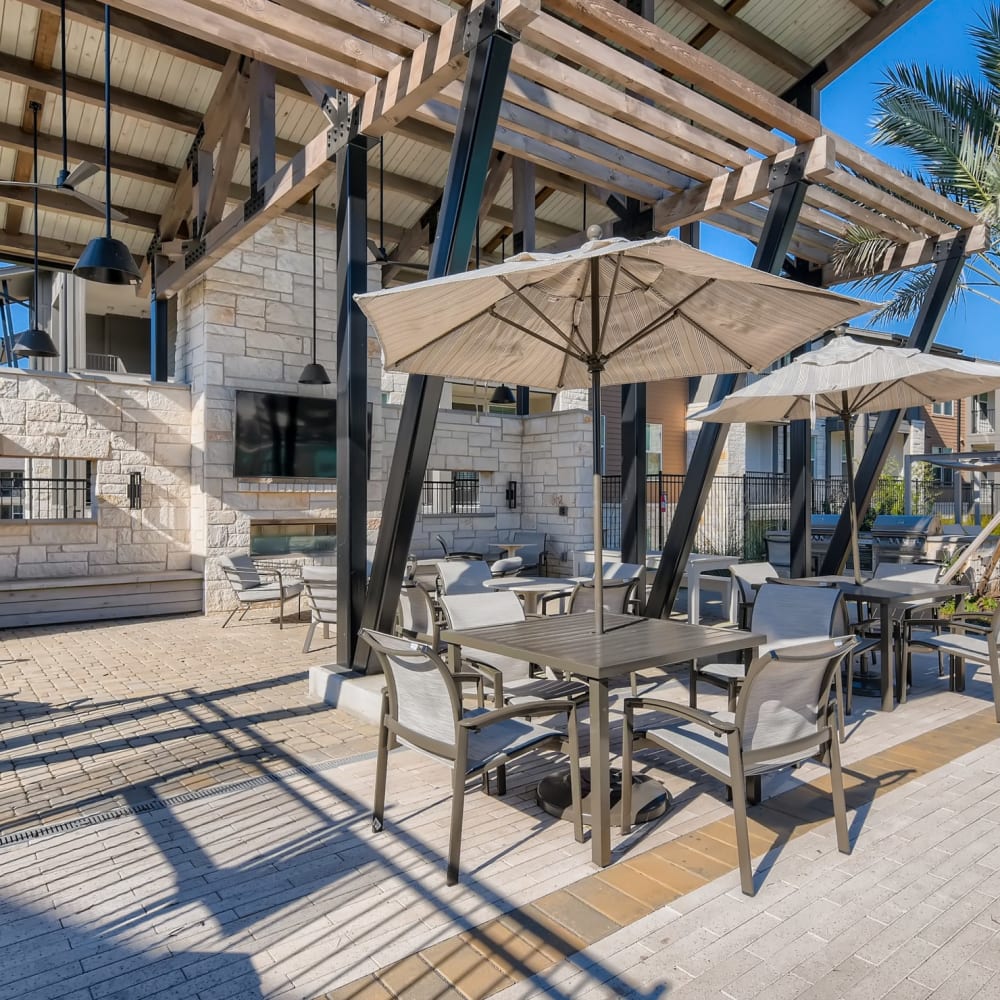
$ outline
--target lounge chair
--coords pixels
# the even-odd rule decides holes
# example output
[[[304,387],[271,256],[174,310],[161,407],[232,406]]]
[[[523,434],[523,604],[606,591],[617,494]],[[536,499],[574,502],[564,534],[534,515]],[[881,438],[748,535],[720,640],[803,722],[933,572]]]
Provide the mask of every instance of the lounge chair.
[[[299,597],[298,611],[301,611],[301,594],[304,586],[301,581],[286,581],[281,571],[273,568],[261,569],[246,555],[220,557],[219,563],[231,587],[238,603],[221,627],[226,627],[237,612],[241,610],[240,621],[253,605],[277,602],[279,607],[279,628],[283,628],[284,618],[284,601],[291,597]],[[264,576],[271,577],[270,581],[263,580]]]

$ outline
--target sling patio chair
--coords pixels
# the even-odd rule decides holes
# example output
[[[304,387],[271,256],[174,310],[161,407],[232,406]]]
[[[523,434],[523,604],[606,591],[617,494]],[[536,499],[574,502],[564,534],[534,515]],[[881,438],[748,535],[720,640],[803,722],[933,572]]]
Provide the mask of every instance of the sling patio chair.
[[[480,774],[488,792],[488,771],[498,771],[498,780],[505,765],[529,751],[568,744],[572,794],[574,834],[577,842],[583,843],[578,729],[575,704],[570,701],[529,702],[491,711],[480,708],[464,710],[460,685],[474,679],[481,687],[482,675],[453,674],[431,647],[363,628],[360,634],[377,655],[386,678],[379,728],[372,830],[377,833],[384,829],[384,813],[390,740],[394,740],[452,768],[452,803],[447,866],[447,885],[458,883],[466,779]],[[567,733],[528,721],[534,717],[566,714],[568,721]]]
[[[237,612],[241,610],[240,621],[253,605],[277,602],[279,607],[279,628],[283,628],[284,618],[284,601],[291,597],[299,597],[298,611],[301,611],[301,595],[304,586],[300,580],[286,581],[281,570],[274,568],[263,569],[258,567],[249,556],[245,555],[222,556],[218,562],[232,588],[238,603],[221,627],[226,627]],[[264,576],[274,578],[265,582]]]
[[[728,786],[731,791],[742,891],[749,896],[755,893],[747,818],[748,782],[758,783],[763,775],[818,757],[829,765],[838,848],[844,854],[851,852],[838,742],[830,702],[831,684],[845,657],[851,654],[856,639],[844,636],[812,643],[797,643],[769,651],[756,659],[749,669],[735,712],[710,713],[677,703],[647,697],[627,698],[624,703],[625,723],[621,810],[623,836],[631,828],[633,756],[635,748],[651,745],[673,753]],[[637,711],[652,711],[678,720],[664,724],[655,717],[652,722],[640,724],[636,719]]]

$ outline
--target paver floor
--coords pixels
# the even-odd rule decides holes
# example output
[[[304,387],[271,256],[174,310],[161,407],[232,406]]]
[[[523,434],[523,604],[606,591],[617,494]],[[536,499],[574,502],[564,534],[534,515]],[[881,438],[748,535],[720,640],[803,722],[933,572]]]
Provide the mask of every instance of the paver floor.
[[[921,663],[911,701],[892,714],[874,713],[870,699],[858,699],[843,757],[857,784],[851,857],[836,853],[829,825],[805,800],[825,773],[811,764],[764,788],[769,797],[786,793],[805,808],[804,825],[787,818],[761,869],[758,898],[743,898],[719,829],[732,815],[721,790],[664,754],[643,754],[643,763],[676,797],[668,818],[613,841],[616,865],[599,874],[567,825],[545,815],[534,803],[533,787],[559,757],[552,753],[510,768],[508,796],[488,797],[469,785],[460,886],[445,887],[444,865],[450,797],[448,772],[403,748],[391,754],[386,831],[370,831],[374,733],[340,712],[308,702],[304,669],[331,653],[299,654],[305,627],[245,626],[220,631],[220,619],[194,618],[8,633],[3,649],[15,662],[0,664],[1,792],[12,789],[0,832],[0,1000],[131,998],[384,997],[589,996],[841,996],[973,996],[991,983],[978,970],[1000,970],[992,924],[1000,915],[1000,851],[995,810],[1000,801],[1000,728],[983,716],[990,690],[981,671],[964,695],[950,694],[929,661]],[[645,875],[648,893],[626,879],[630,868]],[[132,807],[114,818],[92,817],[118,805]],[[687,698],[678,681],[668,681],[665,692]],[[651,889],[670,882],[670,903]]]

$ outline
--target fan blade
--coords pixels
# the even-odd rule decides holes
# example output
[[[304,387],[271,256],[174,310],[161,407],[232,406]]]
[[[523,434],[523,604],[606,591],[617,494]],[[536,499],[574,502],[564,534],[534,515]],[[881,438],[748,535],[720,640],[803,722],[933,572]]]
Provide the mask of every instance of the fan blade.
[[[69,174],[62,184],[63,187],[72,189],[92,176],[100,171],[102,168],[95,164],[85,161],[78,164]]]
[[[103,216],[105,212],[105,202],[91,197],[81,192],[65,187],[61,189],[65,193],[71,195],[85,204],[93,208]],[[112,207],[110,215],[113,220],[121,222],[127,221],[128,216],[116,209]]]
[[[32,275],[34,270],[32,266],[25,265],[21,266],[0,267],[0,282],[5,282],[13,278],[24,275]]]
[[[28,181],[23,182],[14,180],[0,180],[0,186],[5,187],[13,187],[29,189],[37,188],[39,190],[50,190],[54,191],[61,190],[58,185],[46,183],[40,183],[36,184]]]

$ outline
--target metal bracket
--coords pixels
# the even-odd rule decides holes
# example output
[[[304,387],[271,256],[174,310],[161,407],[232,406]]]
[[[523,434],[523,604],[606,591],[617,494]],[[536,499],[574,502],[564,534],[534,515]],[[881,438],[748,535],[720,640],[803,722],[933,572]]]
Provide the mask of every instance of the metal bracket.
[[[258,186],[258,159],[252,158],[250,165],[250,195],[244,203],[244,221],[248,220],[263,208],[266,198],[265,188]]]
[[[499,0],[485,0],[484,3],[469,12],[463,34],[462,45],[464,51],[468,52],[487,37],[499,29],[499,15],[500,7]],[[516,37],[512,33],[504,29],[512,38]]]
[[[785,186],[807,179],[805,175],[805,171],[808,155],[806,151],[800,151],[790,158],[776,163],[772,166],[769,176],[768,185],[768,190],[773,191]]]
[[[969,239],[968,230],[957,231],[954,237],[945,241],[938,241],[933,248],[932,257],[933,263],[939,263],[943,261],[966,256],[966,249]]]
[[[203,120],[199,126],[188,152],[185,162],[185,167],[194,169],[197,161],[197,156],[205,134],[205,126]]]
[[[206,254],[207,250],[205,239],[201,238],[184,254],[184,262],[185,268],[189,268]]]

